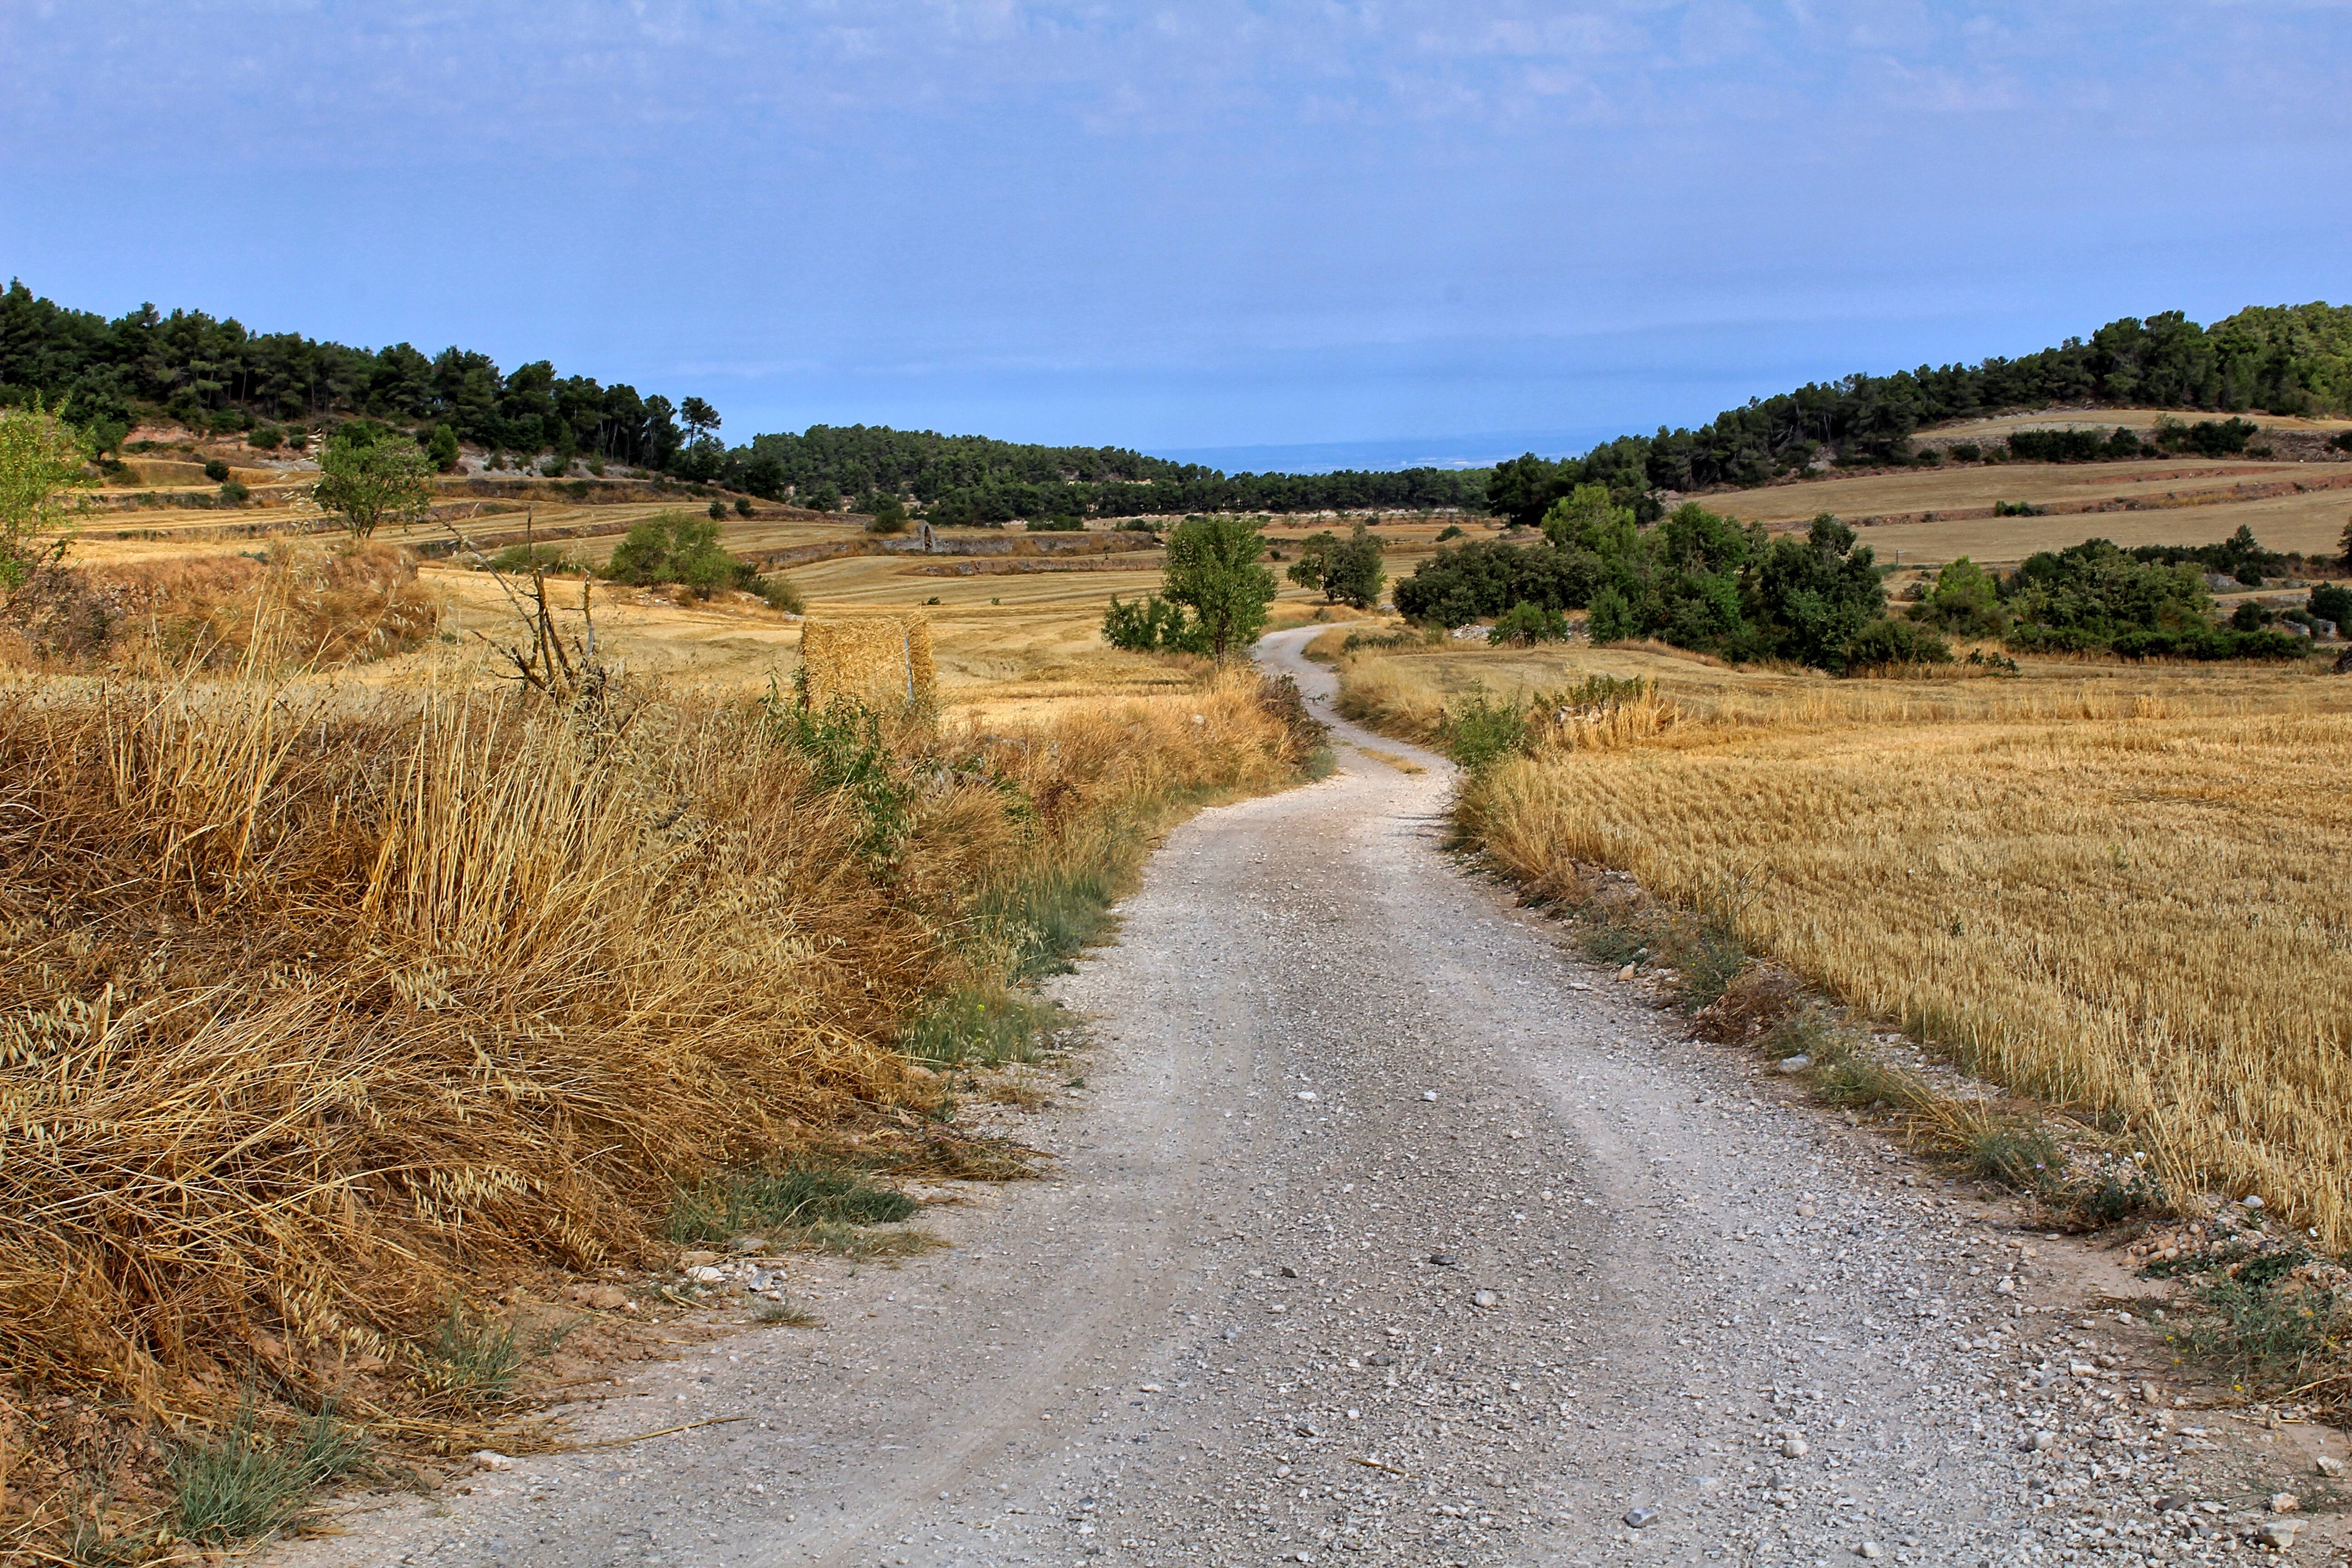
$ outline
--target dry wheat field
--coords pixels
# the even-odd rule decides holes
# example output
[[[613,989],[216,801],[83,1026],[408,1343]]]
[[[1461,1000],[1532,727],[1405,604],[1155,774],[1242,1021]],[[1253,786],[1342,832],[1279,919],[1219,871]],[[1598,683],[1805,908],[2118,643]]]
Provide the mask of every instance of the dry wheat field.
[[[1649,679],[1661,700],[1654,732],[1508,759],[1465,786],[1462,823],[1500,869],[1533,889],[1570,886],[1578,862],[1623,868],[1661,896],[1691,904],[1744,884],[1741,936],[1853,1005],[1943,1042],[1973,1069],[2115,1130],[2176,1188],[2257,1194],[2336,1248],[2352,1240],[2352,902],[2341,856],[2352,835],[2352,679],[2256,668],[2144,668],[2085,661],[2028,662],[2022,677],[1864,682],[1728,668],[1666,648],[1444,653],[1360,659],[1349,674],[1349,706],[1403,734],[1433,734],[1444,707],[1471,689],[1560,688],[1591,672]]]

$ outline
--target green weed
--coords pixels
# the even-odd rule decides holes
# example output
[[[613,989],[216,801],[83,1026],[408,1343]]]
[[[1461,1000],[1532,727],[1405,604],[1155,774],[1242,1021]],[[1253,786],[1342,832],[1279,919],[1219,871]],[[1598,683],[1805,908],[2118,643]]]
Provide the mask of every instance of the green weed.
[[[257,1434],[255,1406],[248,1397],[224,1433],[209,1445],[184,1447],[167,1460],[175,1531],[182,1539],[211,1546],[224,1546],[274,1531],[299,1518],[314,1488],[356,1468],[365,1449],[362,1434],[336,1421],[330,1407],[305,1420],[286,1444],[273,1445]]]
[[[2224,1278],[2191,1290],[2187,1300],[2191,1310],[2180,1340],[2193,1353],[2226,1367],[2236,1376],[2257,1383],[2278,1384],[2302,1382],[2316,1368],[2339,1357],[2352,1328],[2352,1310],[2336,1292],[2315,1287],[2284,1289],[2273,1279],[2251,1282],[2242,1277]]]
[[[819,1319],[809,1310],[786,1302],[761,1300],[753,1306],[752,1316],[754,1321],[763,1326],[801,1328],[819,1326]]]
[[[963,988],[950,994],[916,1017],[901,1037],[898,1048],[918,1060],[944,1065],[1002,1065],[1008,1062],[1037,1062],[1047,1055],[1045,1041],[1063,1020],[1058,1006],[994,986]]]
[[[803,1166],[778,1173],[732,1173],[678,1194],[664,1228],[668,1240],[681,1244],[715,1243],[746,1233],[800,1235],[825,1243],[814,1234],[823,1226],[849,1229],[858,1226],[898,1223],[917,1212],[920,1205],[900,1191],[876,1184],[855,1171],[840,1167]]]

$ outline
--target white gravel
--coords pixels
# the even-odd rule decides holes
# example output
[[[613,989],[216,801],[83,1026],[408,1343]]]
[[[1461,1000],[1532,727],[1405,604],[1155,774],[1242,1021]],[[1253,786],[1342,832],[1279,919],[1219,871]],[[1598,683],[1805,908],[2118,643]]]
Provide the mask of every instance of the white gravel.
[[[890,1268],[795,1264],[793,1291],[826,1326],[742,1333],[620,1375],[624,1395],[571,1424],[583,1442],[729,1415],[744,1418],[625,1447],[529,1458],[427,1499],[351,1500],[341,1537],[278,1548],[275,1562],[306,1564],[961,1564],[2169,1563],[2242,1559],[2276,1492],[2301,1493],[2299,1561],[2340,1557],[2312,1457],[2337,1436],[2186,1407],[2159,1331],[2082,1299],[2123,1279],[2075,1244],[2017,1232],[2008,1215],[1928,1176],[1881,1136],[1793,1102],[1794,1088],[1748,1058],[1702,1043],[1442,852],[1448,766],[1412,775],[1350,752],[1325,784],[1205,813],[1172,835],[1124,916],[1123,938],[1058,986],[1095,1023],[1086,1090],[1024,1128],[1062,1157],[1058,1174],[930,1215],[957,1247]],[[1329,678],[1297,658],[1305,632],[1270,637],[1265,654],[1322,696]]]

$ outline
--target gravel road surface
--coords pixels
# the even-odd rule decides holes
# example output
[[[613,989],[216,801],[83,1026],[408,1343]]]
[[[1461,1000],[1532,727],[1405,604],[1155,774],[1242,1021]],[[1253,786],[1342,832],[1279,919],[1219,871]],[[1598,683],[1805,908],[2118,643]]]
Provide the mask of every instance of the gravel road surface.
[[[734,1416],[641,1443],[526,1458],[422,1498],[342,1500],[341,1536],[277,1549],[285,1564],[732,1565],[1738,1563],[2181,1562],[2272,1552],[2248,1536],[2300,1522],[2294,1559],[2335,1562],[2338,1533],[2313,1462],[2338,1436],[2183,1405],[2160,1330],[2098,1301],[2137,1287],[2081,1245],[2018,1231],[2009,1211],[1946,1184],[1871,1131],[1807,1106],[1750,1057],[1694,1041],[1641,993],[1573,957],[1552,927],[1444,853],[1444,762],[1340,726],[1342,771],[1318,784],[1203,813],[1172,835],[1123,913],[1124,937],[1056,987],[1092,1023],[1078,1089],[1023,1128],[1060,1157],[1055,1175],[931,1210],[926,1224],[956,1245],[895,1268],[793,1265],[793,1291],[824,1326],[733,1332],[617,1374],[616,1396],[569,1423],[583,1443]],[[1326,702],[1330,679],[1298,658],[1303,632],[1269,637],[1261,655]]]

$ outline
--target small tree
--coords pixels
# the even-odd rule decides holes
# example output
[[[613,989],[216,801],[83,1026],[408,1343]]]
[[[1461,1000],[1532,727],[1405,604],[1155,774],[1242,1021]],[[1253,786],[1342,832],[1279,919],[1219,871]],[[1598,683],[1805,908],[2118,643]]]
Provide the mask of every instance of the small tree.
[[[1272,574],[1260,563],[1265,547],[1255,520],[1227,515],[1189,516],[1170,534],[1163,574],[1165,598],[1192,610],[1208,642],[1210,652],[1222,661],[1238,647],[1253,643],[1263,627],[1277,586]]]
[[[404,437],[348,426],[327,439],[319,458],[321,477],[313,489],[313,499],[324,510],[341,518],[354,540],[366,540],[383,521],[413,522],[422,520],[430,506],[434,489],[427,456]]]
[[[722,420],[713,406],[704,399],[690,396],[683,400],[678,409],[678,417],[688,432],[689,445],[698,443],[709,433],[721,427]]]
[[[57,416],[45,411],[37,400],[30,408],[0,408],[0,591],[15,591],[46,560],[61,559],[70,537],[59,497],[67,490],[90,482],[84,470],[89,453],[82,440]]]
[[[452,427],[446,422],[436,426],[431,432],[425,448],[426,455],[436,470],[446,473],[453,471],[458,467],[461,453],[458,440]]]
[[[1377,603],[1385,577],[1382,563],[1383,542],[1360,521],[1344,542],[1327,530],[1302,541],[1300,559],[1288,569],[1287,575],[1295,584],[1322,591],[1327,603],[1344,603],[1360,609],[1370,609]]]

